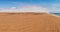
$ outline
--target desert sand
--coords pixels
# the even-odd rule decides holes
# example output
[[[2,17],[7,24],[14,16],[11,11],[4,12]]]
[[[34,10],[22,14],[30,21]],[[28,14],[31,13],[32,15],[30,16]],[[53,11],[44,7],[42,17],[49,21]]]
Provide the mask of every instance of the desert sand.
[[[41,13],[0,13],[0,32],[60,32],[60,18],[58,17],[53,16],[49,14]]]

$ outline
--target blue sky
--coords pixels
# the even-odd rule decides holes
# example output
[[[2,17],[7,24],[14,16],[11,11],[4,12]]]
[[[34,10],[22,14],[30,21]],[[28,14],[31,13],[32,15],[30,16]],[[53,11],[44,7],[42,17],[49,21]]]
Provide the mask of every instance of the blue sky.
[[[49,12],[54,12],[52,13],[56,12],[54,13],[60,13],[60,0],[0,0],[0,8],[9,8],[13,7],[20,8],[22,6],[28,5],[32,5],[41,6],[47,8]]]

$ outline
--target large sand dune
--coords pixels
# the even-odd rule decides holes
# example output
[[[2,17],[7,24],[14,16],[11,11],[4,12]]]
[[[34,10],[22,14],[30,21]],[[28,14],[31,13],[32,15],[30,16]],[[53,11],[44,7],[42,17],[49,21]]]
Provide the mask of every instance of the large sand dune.
[[[60,18],[58,17],[53,16],[48,14],[40,13],[0,13],[0,32],[60,32]]]

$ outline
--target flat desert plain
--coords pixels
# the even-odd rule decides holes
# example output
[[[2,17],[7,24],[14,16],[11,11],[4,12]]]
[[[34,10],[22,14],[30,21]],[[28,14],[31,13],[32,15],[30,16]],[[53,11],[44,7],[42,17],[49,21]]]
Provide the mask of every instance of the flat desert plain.
[[[60,18],[58,17],[53,16],[49,14],[41,13],[0,13],[0,32],[60,32]]]

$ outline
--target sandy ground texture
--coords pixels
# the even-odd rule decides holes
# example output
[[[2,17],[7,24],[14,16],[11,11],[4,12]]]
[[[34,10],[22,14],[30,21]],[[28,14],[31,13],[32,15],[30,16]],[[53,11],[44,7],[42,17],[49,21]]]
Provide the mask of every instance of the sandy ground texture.
[[[40,13],[0,13],[0,32],[60,32],[60,18],[58,17],[53,16],[48,14]]]

